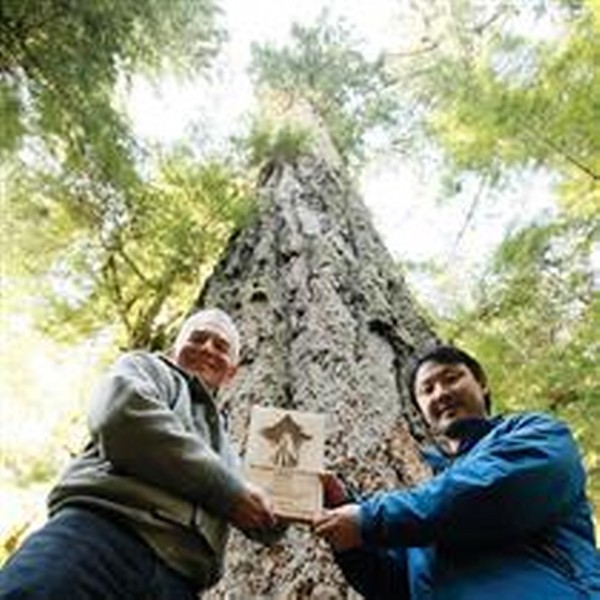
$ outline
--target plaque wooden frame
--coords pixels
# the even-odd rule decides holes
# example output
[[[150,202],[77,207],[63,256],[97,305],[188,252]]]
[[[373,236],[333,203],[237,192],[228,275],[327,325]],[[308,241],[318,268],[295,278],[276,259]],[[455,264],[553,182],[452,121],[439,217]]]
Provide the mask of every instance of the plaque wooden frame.
[[[310,522],[315,513],[322,509],[322,487],[319,474],[323,472],[325,437],[325,418],[323,414],[268,407],[254,406],[251,413],[249,433],[245,458],[245,473],[249,480],[265,489],[273,501],[275,514],[284,520],[305,523]]]

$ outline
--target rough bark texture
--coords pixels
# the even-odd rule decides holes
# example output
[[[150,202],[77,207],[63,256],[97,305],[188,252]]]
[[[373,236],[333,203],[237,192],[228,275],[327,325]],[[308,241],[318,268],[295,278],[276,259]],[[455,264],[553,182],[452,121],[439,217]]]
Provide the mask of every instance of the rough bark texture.
[[[418,455],[414,434],[420,426],[402,383],[402,369],[410,352],[436,337],[417,312],[398,269],[374,230],[367,210],[347,179],[336,169],[315,156],[304,156],[294,164],[273,164],[263,173],[261,192],[263,207],[255,222],[237,236],[198,299],[198,306],[218,305],[230,312],[240,326],[243,342],[241,368],[234,385],[223,393],[223,401],[230,406],[232,436],[243,452],[250,406],[260,404],[328,413],[326,464],[364,492],[414,483],[427,475]],[[266,599],[329,599],[358,598],[344,583],[325,543],[314,538],[306,528],[291,527],[283,543],[266,550],[235,533],[229,549],[226,577],[205,597],[231,600]]]

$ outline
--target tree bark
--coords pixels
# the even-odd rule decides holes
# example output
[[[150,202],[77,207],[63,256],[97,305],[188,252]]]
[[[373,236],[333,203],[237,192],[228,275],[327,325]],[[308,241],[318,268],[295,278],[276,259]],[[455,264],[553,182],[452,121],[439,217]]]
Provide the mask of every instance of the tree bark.
[[[434,333],[419,314],[399,270],[376,233],[367,210],[352,188],[351,182],[340,170],[314,155],[304,155],[293,164],[273,163],[264,171],[260,188],[261,207],[255,221],[236,236],[196,302],[197,306],[221,306],[239,323],[243,343],[240,370],[231,387],[222,393],[222,401],[229,409],[231,434],[243,454],[250,408],[254,404],[327,413],[326,467],[342,475],[363,492],[412,484],[428,474],[419,457],[417,440],[422,433],[421,423],[407,396],[401,373],[407,358],[416,347],[435,339]],[[337,600],[357,597],[344,583],[325,543],[313,537],[307,527],[293,526],[279,545],[265,549],[235,534],[230,545],[225,576],[217,588],[202,597],[232,600],[328,598]]]

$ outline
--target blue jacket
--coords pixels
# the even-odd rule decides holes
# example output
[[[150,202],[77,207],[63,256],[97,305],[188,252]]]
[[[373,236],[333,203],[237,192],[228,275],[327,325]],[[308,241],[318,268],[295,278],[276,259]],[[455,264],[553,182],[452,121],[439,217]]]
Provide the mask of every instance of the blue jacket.
[[[360,548],[338,554],[336,558],[350,584],[369,600],[403,599],[418,600],[567,600],[600,599],[600,558],[596,549],[590,508],[585,496],[585,474],[576,445],[565,425],[543,414],[527,413],[509,417],[469,422],[457,456],[451,460],[439,452],[431,457],[437,474],[427,482],[411,489],[376,494],[360,504],[359,512],[363,544]]]

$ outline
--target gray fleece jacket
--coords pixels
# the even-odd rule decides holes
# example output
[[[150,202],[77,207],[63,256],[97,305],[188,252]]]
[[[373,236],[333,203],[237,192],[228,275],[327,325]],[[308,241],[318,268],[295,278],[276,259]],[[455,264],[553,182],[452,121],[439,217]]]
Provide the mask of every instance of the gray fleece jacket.
[[[197,378],[190,377],[157,355],[137,350],[122,356],[104,378],[93,397],[89,418],[91,441],[80,456],[74,460],[50,494],[48,502],[50,515],[69,505],[97,507],[115,513],[117,519],[132,527],[157,553],[166,563],[198,583],[200,590],[213,585],[221,576],[228,531],[227,520],[232,501],[242,490],[243,484],[237,472],[237,458],[231,450],[217,409],[211,395]]]

